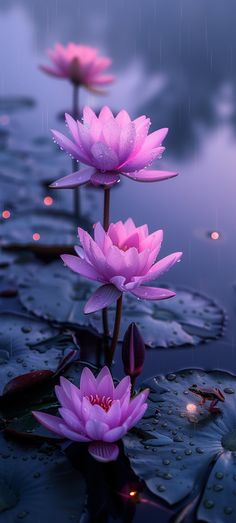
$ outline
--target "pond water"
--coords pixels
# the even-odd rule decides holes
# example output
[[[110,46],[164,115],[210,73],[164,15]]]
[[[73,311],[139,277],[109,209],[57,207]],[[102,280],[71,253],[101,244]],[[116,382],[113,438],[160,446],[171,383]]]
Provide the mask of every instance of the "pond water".
[[[176,250],[184,252],[183,260],[167,276],[168,284],[193,289],[215,300],[225,312],[227,319],[224,335],[219,339],[192,346],[148,350],[144,371],[144,378],[154,374],[168,373],[184,368],[222,369],[236,373],[235,343],[236,277],[236,253],[235,234],[236,212],[235,198],[236,182],[235,176],[236,154],[236,34],[234,29],[236,12],[236,6],[233,0],[226,4],[189,0],[134,0],[114,2],[90,0],[48,0],[42,3],[35,0],[0,0],[0,46],[1,50],[0,99],[26,97],[35,100],[35,106],[9,113],[6,104],[2,106],[0,118],[1,132],[10,128],[13,135],[13,144],[27,149],[34,138],[41,137],[50,138],[50,128],[55,127],[63,132],[64,124],[59,115],[70,108],[71,89],[67,82],[54,80],[37,69],[39,64],[45,63],[45,50],[56,42],[79,41],[96,46],[113,59],[112,72],[117,75],[117,81],[102,98],[82,91],[80,105],[88,104],[96,109],[107,103],[115,112],[125,107],[134,118],[143,113],[151,117],[152,129],[168,126],[170,130],[166,142],[166,152],[160,163],[164,169],[177,170],[180,174],[177,178],[158,184],[140,184],[123,179],[118,188],[112,192],[111,217],[113,221],[131,216],[137,224],[148,223],[150,230],[164,229],[163,255]],[[162,523],[170,522],[170,514],[156,506],[154,502],[138,504],[133,522],[140,523],[146,518],[154,522],[159,518]],[[102,193],[97,189],[91,219],[101,219]],[[90,190],[84,188],[82,192],[83,210],[91,209],[88,199]],[[70,172],[70,161],[60,151],[62,167]],[[44,161],[45,148],[38,149],[38,162]],[[1,189],[0,196],[0,208],[4,209],[6,198]],[[117,362],[116,369],[118,377],[122,375],[121,365]],[[218,239],[211,238],[211,232],[219,232]],[[16,197],[20,189],[16,182],[14,189]],[[67,209],[70,204],[70,193],[66,201]],[[54,200],[62,198],[56,192]]]

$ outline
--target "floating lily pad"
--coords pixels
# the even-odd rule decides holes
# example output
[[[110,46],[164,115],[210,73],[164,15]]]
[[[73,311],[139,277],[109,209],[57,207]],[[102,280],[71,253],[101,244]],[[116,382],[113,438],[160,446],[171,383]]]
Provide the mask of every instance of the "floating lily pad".
[[[149,404],[150,409],[138,425],[138,429],[155,433],[156,430],[172,440],[165,445],[156,447],[152,441],[134,434],[128,434],[124,439],[125,450],[134,471],[146,484],[150,491],[172,505],[182,501],[195,490],[200,499],[197,515],[197,521],[206,521],[210,523],[235,523],[236,517],[236,377],[227,372],[219,371],[205,372],[201,370],[193,370],[188,369],[166,376],[157,376],[146,381],[144,385],[150,388]],[[199,406],[198,397],[188,390],[194,384],[205,389],[219,388],[225,396],[225,402],[219,404],[219,413],[211,413],[208,408],[210,403],[203,407]],[[160,396],[160,386],[165,390]]]
[[[74,469],[65,457],[59,451],[48,445],[43,446],[39,449],[29,450],[1,440],[0,449],[0,458],[1,462],[0,473],[0,523],[14,523],[22,520],[31,523],[42,521],[49,523],[55,520],[59,523],[74,521],[79,522],[83,511],[86,492],[86,484],[80,472]]]
[[[224,328],[225,316],[221,308],[211,299],[195,291],[178,288],[176,297],[158,302],[152,302],[142,301],[130,295],[125,295],[122,322],[120,334],[121,341],[128,326],[132,322],[136,322],[141,330],[147,346],[152,347],[178,347],[184,345],[196,345],[201,342],[216,339],[222,335]],[[20,299],[22,303],[28,310],[41,317],[53,319],[66,324],[80,326],[89,326],[101,334],[102,330],[101,312],[85,316],[83,312],[84,304],[96,287],[93,283],[79,277],[64,267],[62,263],[56,263],[42,267],[37,273],[37,277],[26,278],[20,289]],[[114,322],[115,305],[109,307],[109,322],[111,328]],[[45,286],[48,290],[46,295],[44,291]]]
[[[73,326],[89,326],[90,322],[90,317],[83,314],[83,309],[85,300],[91,292],[91,283],[85,280],[78,279],[76,275],[67,271],[61,262],[56,262],[49,265],[41,265],[37,268],[32,265],[30,266],[31,276],[27,274],[18,277],[20,299],[25,308],[40,317],[63,324]],[[35,276],[35,270],[37,273],[37,279]]]
[[[14,377],[36,370],[49,369],[55,371],[66,350],[76,348],[70,334],[59,334],[58,329],[48,325],[45,321],[30,317],[25,314],[11,312],[2,312],[0,315],[0,391],[1,394],[7,382]]]
[[[47,211],[39,209],[31,212],[26,219],[25,211],[21,214],[17,214],[11,219],[5,221],[0,228],[0,243],[3,248],[16,249],[29,248],[36,252],[43,252],[48,251],[61,253],[65,249],[73,245],[75,241],[75,234],[76,228],[70,215]],[[88,227],[88,223],[85,218],[81,218],[80,226]]]

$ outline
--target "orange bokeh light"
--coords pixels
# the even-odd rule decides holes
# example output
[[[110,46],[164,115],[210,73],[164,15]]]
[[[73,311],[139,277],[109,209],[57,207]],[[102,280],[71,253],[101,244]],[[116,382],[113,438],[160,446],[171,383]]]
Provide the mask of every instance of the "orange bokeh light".
[[[11,214],[9,210],[5,210],[2,212],[2,216],[5,220],[6,219],[10,218]]]
[[[195,413],[197,409],[197,406],[195,404],[191,403],[189,403],[188,405],[187,403],[186,410],[190,413]]]
[[[52,205],[54,201],[52,197],[50,196],[46,196],[43,201],[44,203],[45,204],[43,205],[50,206]]]
[[[38,233],[34,233],[32,237],[34,241],[36,241],[40,240],[40,234]]]
[[[210,234],[210,238],[213,240],[218,240],[220,237],[220,233],[216,231],[212,231]]]

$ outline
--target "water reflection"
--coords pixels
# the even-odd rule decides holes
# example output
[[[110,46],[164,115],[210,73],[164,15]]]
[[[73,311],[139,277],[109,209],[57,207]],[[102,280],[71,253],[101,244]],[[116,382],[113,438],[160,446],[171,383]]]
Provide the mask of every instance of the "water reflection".
[[[227,10],[222,2],[214,7],[214,17],[210,5],[203,0],[196,2],[187,0],[165,1],[151,0],[145,4],[140,0],[121,1],[111,3],[106,0],[97,1],[75,0],[66,3],[62,0],[49,0],[45,3],[40,3],[36,0],[2,0],[0,6],[4,19],[2,38],[8,41],[8,58],[3,65],[3,76],[6,87],[11,76],[10,69],[13,62],[21,67],[21,75],[16,76],[14,67],[14,89],[18,90],[22,80],[18,76],[24,77],[24,87],[33,87],[37,96],[41,97],[53,89],[51,81],[47,81],[36,72],[37,60],[44,54],[44,49],[59,40],[65,43],[70,40],[79,40],[99,47],[113,57],[115,69],[120,79],[117,85],[106,99],[115,109],[124,106],[133,113],[141,110],[151,114],[154,126],[168,126],[175,131],[170,134],[169,142],[178,154],[189,153],[199,137],[195,131],[196,124],[200,122],[209,127],[215,126],[218,117],[216,99],[221,97],[217,105],[235,128],[236,124],[235,93],[235,41],[234,22],[236,14],[236,5],[233,1],[229,2]],[[66,87],[58,84],[55,88],[58,108],[62,106],[60,98]],[[231,91],[231,105],[230,114],[227,113],[227,94],[221,90],[226,84]],[[4,34],[4,29],[10,33],[17,33],[19,38],[10,40]],[[85,101],[95,102],[93,97],[85,97]],[[11,61],[11,49],[14,49],[14,56]]]

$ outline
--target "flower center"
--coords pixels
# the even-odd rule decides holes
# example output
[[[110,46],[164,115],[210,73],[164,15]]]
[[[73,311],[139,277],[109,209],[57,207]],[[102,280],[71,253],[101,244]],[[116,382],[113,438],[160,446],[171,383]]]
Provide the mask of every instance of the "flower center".
[[[87,398],[93,406],[94,405],[98,405],[102,408],[107,412],[109,412],[108,411],[112,405],[113,401],[111,397],[107,397],[105,396],[99,397],[97,394],[95,395],[90,394]]]
[[[223,447],[227,450],[232,451],[236,451],[236,429],[235,429],[230,432],[226,434],[222,437],[221,443]]]

